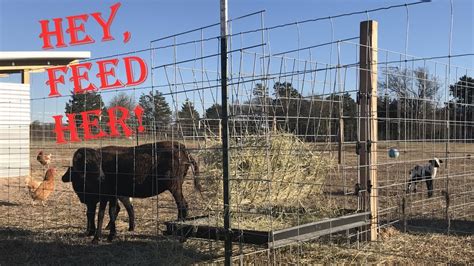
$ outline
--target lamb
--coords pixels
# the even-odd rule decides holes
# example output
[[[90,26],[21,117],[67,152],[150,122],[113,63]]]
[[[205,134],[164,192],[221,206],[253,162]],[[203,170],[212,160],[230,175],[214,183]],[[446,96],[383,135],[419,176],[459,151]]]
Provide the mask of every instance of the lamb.
[[[88,169],[89,164],[84,164],[84,159],[91,160],[95,159],[91,157],[87,158],[87,156],[93,156],[93,154],[86,154],[80,148],[74,153],[73,160],[73,166],[68,168],[66,172],[62,177],[62,182],[72,182],[73,188],[81,203],[86,204],[87,208],[87,227],[85,235],[88,236],[95,236],[96,228],[94,220],[96,211],[97,204],[101,199],[100,194],[99,183],[93,179],[88,179],[86,183],[85,172],[95,170],[93,169]],[[129,197],[117,197],[123,204],[127,211],[129,218],[129,231],[133,231],[135,227],[135,218],[133,206],[130,201]],[[115,204],[116,208],[115,213],[115,217],[119,214],[120,208],[118,204]],[[108,150],[115,147],[110,145],[109,147],[105,147],[99,150]],[[106,228],[110,228],[110,221]],[[112,199],[116,201],[118,199]]]
[[[98,217],[98,224],[93,243],[98,243],[101,236],[101,231],[106,205],[110,203],[109,213],[110,219],[110,233],[107,240],[112,241],[116,236],[115,223],[115,210],[117,201],[116,196],[144,198],[155,196],[167,190],[171,192],[178,208],[178,219],[185,220],[188,210],[188,205],[182,193],[182,184],[190,166],[194,171],[194,185],[197,190],[202,191],[196,176],[199,171],[197,163],[187,151],[184,145],[177,142],[165,141],[131,147],[121,147],[99,150],[88,148],[81,148],[74,154],[73,169],[88,169],[81,172],[87,178],[85,193],[93,192],[101,195]]]
[[[438,169],[443,161],[435,157],[431,161],[430,159],[428,164],[423,166],[417,165],[410,171],[410,180],[408,181],[407,194],[411,191],[413,185],[413,191],[416,192],[416,186],[418,182],[425,180],[426,182],[428,193],[428,197],[433,197],[433,179],[436,177]]]

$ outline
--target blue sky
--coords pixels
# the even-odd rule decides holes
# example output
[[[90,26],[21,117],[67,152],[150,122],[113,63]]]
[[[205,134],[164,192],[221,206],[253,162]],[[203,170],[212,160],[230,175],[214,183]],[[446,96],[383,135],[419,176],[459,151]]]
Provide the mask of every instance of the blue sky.
[[[167,1],[137,0],[110,1],[84,0],[39,1],[27,0],[0,0],[0,51],[41,50],[40,27],[39,20],[101,11],[105,18],[109,13],[109,6],[120,1],[122,5],[112,26],[112,34],[117,40],[109,42],[97,41],[93,44],[54,49],[58,51],[68,50],[91,51],[93,57],[97,57],[148,48],[151,40],[193,28],[219,22],[219,0],[190,1],[180,0]],[[312,23],[271,31],[270,45],[272,53],[345,38],[358,36],[359,22],[368,18],[379,21],[379,48],[401,53],[405,52],[407,25],[407,15],[405,7],[395,9],[335,19]],[[302,0],[287,1],[279,0],[229,0],[229,18],[235,17],[265,9],[264,18],[265,26],[269,26],[363,10],[392,5],[416,2],[417,1],[351,0],[320,0],[316,1]],[[418,57],[448,55],[450,19],[450,2],[446,0],[433,0],[432,3],[409,6],[408,54]],[[454,22],[452,36],[452,54],[473,53],[474,37],[473,0],[454,0]],[[33,112],[37,109],[45,121],[50,121],[50,116],[64,112],[65,98],[41,100],[33,103]],[[234,22],[232,29],[234,33],[244,30],[260,28],[260,16],[254,16]],[[32,83],[32,98],[46,97],[48,90],[44,83],[45,75],[40,73],[33,76]],[[319,61],[334,63],[337,58],[334,45],[332,51],[322,48],[313,52]],[[178,61],[199,56],[196,45],[178,50]],[[235,47],[255,44],[259,43],[259,34],[250,35],[235,39]],[[86,24],[87,33],[96,39],[100,39],[101,30],[91,17]],[[452,59],[452,64],[457,64],[470,69],[474,68],[474,56]],[[155,55],[155,66],[167,62],[172,59],[170,51]],[[342,60],[350,62],[355,60],[349,48],[342,48]],[[125,45],[121,40],[123,31],[129,31],[133,34],[131,41]],[[218,51],[215,42],[205,47],[205,54]],[[218,32],[218,27],[204,32],[205,37],[215,36]],[[198,34],[178,38],[177,42],[198,38]],[[210,68],[215,69],[215,62],[203,62]],[[149,52],[140,54],[149,62]],[[396,58],[396,53],[388,52],[391,59]],[[293,57],[307,57],[307,55],[298,54]],[[106,101],[110,99],[110,94],[103,97]],[[246,69],[251,62],[247,57]],[[11,81],[13,77],[1,81]],[[125,74],[119,71],[119,76]]]

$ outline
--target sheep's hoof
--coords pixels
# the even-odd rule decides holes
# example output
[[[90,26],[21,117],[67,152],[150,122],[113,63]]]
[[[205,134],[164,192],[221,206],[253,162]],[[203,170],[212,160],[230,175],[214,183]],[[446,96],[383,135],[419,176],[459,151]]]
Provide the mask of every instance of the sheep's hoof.
[[[180,222],[182,222],[186,221],[186,216],[182,215],[178,215],[177,221]]]
[[[108,242],[112,242],[114,240],[116,235],[114,234],[109,234],[107,240]]]
[[[86,231],[85,234],[87,236],[94,236],[95,234],[95,230],[88,230],[90,231]]]
[[[92,244],[97,245],[99,243],[99,239],[96,237],[94,237],[93,241],[92,239]]]
[[[188,212],[187,209],[183,208],[184,209],[179,209],[178,212],[178,221],[185,221],[187,216],[188,216]]]

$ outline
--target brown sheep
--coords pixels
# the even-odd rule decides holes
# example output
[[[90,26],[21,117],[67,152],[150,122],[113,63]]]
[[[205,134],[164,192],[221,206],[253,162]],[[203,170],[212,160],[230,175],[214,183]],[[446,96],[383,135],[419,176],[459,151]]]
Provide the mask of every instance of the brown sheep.
[[[112,241],[116,234],[115,225],[115,207],[117,203],[117,196],[143,198],[155,196],[167,190],[171,192],[178,208],[178,219],[185,219],[187,215],[188,205],[182,193],[182,184],[190,166],[194,169],[194,185],[197,190],[202,190],[196,177],[199,171],[197,163],[187,151],[184,145],[177,142],[164,141],[131,147],[118,147],[100,150],[88,148],[80,148],[74,155],[73,163],[79,167],[75,169],[87,169],[83,174],[91,183],[90,193],[97,193],[101,194],[98,218],[98,225],[93,242],[97,243],[100,239],[106,204],[110,203],[109,215],[110,219],[110,233],[107,240]]]

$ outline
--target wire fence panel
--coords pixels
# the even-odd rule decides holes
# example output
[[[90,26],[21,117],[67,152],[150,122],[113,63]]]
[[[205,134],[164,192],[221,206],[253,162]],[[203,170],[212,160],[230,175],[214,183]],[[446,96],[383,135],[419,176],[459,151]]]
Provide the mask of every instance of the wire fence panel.
[[[156,261],[168,263],[224,262],[224,234],[229,233],[233,242],[233,263],[303,263],[336,261],[326,258],[332,254],[345,262],[353,262],[351,252],[362,252],[365,258],[356,262],[379,262],[374,256],[382,248],[368,245],[359,250],[366,240],[385,240],[397,227],[397,232],[440,232],[448,234],[471,234],[474,216],[473,173],[474,134],[473,69],[452,64],[453,58],[473,55],[452,54],[422,58],[402,52],[388,50],[373,44],[364,46],[360,32],[340,37],[333,23],[339,19],[351,19],[357,23],[370,14],[400,8],[412,8],[410,4],[272,26],[266,26],[263,11],[229,20],[227,74],[228,106],[222,106],[219,23],[150,41],[143,50],[85,60],[94,64],[101,59],[139,56],[147,65],[147,80],[140,85],[73,95],[65,86],[60,97],[27,97],[19,102],[14,99],[20,92],[0,100],[0,143],[7,145],[0,150],[3,159],[0,200],[0,227],[18,231],[26,230],[58,233],[69,241],[85,231],[91,235],[97,232],[86,221],[91,212],[85,203],[96,208],[100,199],[110,198],[109,207],[119,199],[118,208],[132,198],[135,224],[131,224],[130,208],[120,213],[116,222],[119,239],[125,241],[154,240],[157,249],[171,248],[173,254],[159,253]],[[222,109],[228,107],[228,118],[230,206],[231,232],[224,232],[223,128]],[[22,207],[30,204],[37,185],[30,179],[41,181],[50,174],[49,168],[55,168],[54,192],[34,207]],[[63,113],[63,125],[75,124],[80,141],[57,144],[57,132],[51,117]],[[87,164],[88,152],[82,170],[74,168],[77,151],[85,147],[100,158],[96,170]],[[76,116],[76,122],[66,122],[66,114],[99,109],[92,117],[99,122],[89,133],[82,123],[88,117]],[[127,126],[118,126],[119,136],[112,137],[111,120],[124,115],[124,111],[111,112],[116,105],[128,110]],[[406,246],[388,251],[392,255],[408,254],[405,262],[416,262]],[[26,105],[25,118],[17,121],[2,119],[18,112],[21,104]],[[365,78],[362,73],[374,76],[368,92],[362,91]],[[32,84],[44,84],[48,75],[40,73],[32,78]],[[324,37],[312,35],[314,27],[323,27],[329,34]],[[110,137],[85,140],[87,134],[102,134]],[[68,182],[68,172],[71,177],[77,172],[82,181]],[[117,77],[126,77],[125,69],[117,68]],[[115,185],[105,191],[103,179]],[[143,108],[143,115],[138,119],[137,106]],[[87,183],[97,179],[100,185]],[[100,82],[98,78],[91,77],[91,82]],[[135,64],[133,72],[140,72]],[[138,132],[141,124],[145,132]],[[38,163],[45,159],[52,163]],[[66,139],[73,138],[67,131]]]

